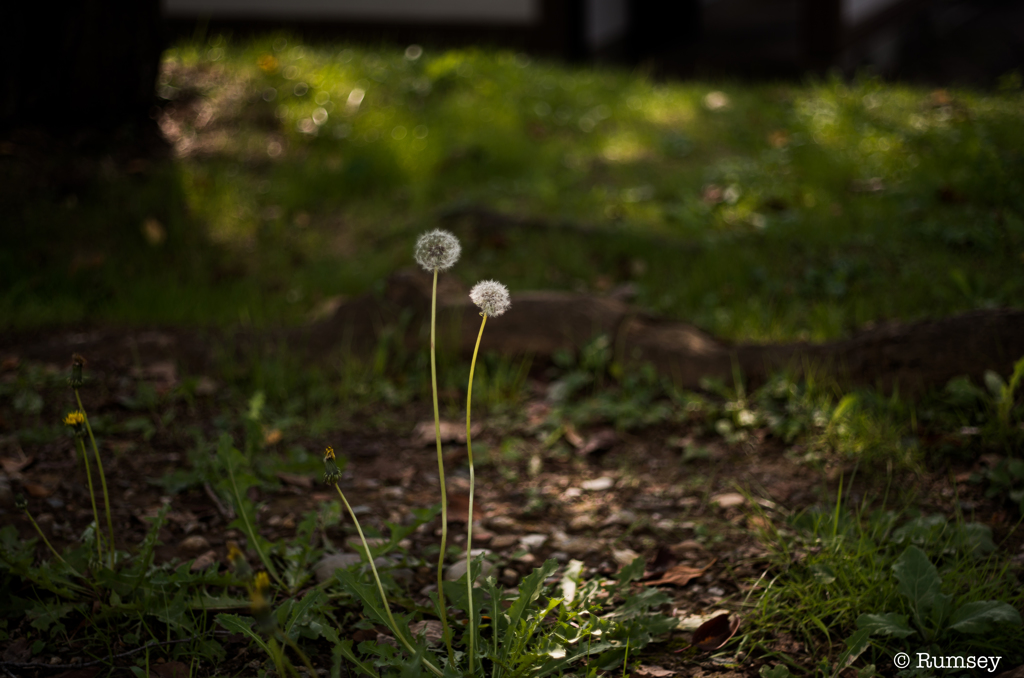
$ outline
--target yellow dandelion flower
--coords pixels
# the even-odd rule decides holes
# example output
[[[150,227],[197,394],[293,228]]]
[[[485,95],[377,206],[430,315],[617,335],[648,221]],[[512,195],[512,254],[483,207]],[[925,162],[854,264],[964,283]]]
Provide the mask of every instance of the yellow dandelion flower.
[[[66,415],[62,422],[66,425],[76,427],[84,424],[85,418],[84,413],[80,411],[75,411]]]
[[[260,592],[266,591],[270,586],[270,581],[268,573],[265,571],[260,571],[255,575],[254,582],[254,588]]]

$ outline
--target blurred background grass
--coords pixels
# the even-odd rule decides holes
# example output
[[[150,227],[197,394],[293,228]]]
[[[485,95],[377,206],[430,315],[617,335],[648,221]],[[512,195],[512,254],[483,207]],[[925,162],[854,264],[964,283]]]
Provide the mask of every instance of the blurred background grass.
[[[98,323],[273,326],[301,324],[326,313],[345,297],[380,288],[390,271],[412,265],[411,244],[421,230],[443,224],[463,238],[466,252],[451,274],[468,285],[482,278],[499,278],[514,291],[542,288],[635,294],[634,303],[653,312],[695,323],[725,338],[751,341],[826,340],[878,321],[940,316],[974,308],[1019,306],[1024,298],[1024,102],[1019,77],[1006,76],[999,91],[936,90],[884,83],[871,77],[768,84],[729,82],[660,82],[642,72],[557,65],[512,52],[303,44],[291,35],[281,34],[248,40],[184,41],[166,52],[158,82],[160,128],[173,149],[166,160],[111,156],[77,170],[60,157],[31,159],[57,180],[38,183],[18,163],[0,162],[6,228],[0,253],[0,322],[6,331]]]

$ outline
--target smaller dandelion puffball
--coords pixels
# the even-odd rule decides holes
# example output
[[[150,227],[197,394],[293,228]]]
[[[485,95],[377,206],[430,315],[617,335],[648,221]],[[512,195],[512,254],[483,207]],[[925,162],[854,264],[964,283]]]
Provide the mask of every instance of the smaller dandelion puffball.
[[[502,284],[493,280],[478,282],[472,289],[469,295],[474,304],[481,308],[482,312],[489,316],[499,316],[509,309],[511,305],[508,289]]]
[[[414,256],[417,262],[429,272],[446,270],[455,264],[461,254],[461,249],[458,239],[448,231],[436,229],[421,235],[416,244]]]

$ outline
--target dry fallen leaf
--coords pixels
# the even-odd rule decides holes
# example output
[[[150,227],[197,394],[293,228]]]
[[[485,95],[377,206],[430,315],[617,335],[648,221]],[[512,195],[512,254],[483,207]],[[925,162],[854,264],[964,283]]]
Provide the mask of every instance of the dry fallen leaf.
[[[217,391],[219,387],[216,381],[210,377],[204,375],[198,378],[195,383],[195,394],[201,396],[208,396],[213,394]]]
[[[573,425],[570,423],[564,425],[564,435],[567,441],[577,449],[581,448],[585,445],[585,441],[582,436],[578,433]]]
[[[27,456],[19,448],[18,453],[18,459],[7,457],[0,458],[0,466],[5,474],[14,479],[20,478],[20,471],[30,465],[34,460],[34,456]]]
[[[159,678],[188,678],[190,674],[189,666],[179,661],[171,661],[164,663],[154,663],[150,665],[150,672]]]
[[[38,483],[23,481],[22,486],[29,495],[34,498],[46,498],[50,496],[52,492],[50,488]]]
[[[216,564],[217,564],[216,554],[214,550],[209,550],[198,557],[194,560],[189,570],[193,572],[204,570]]]
[[[603,429],[596,432],[588,438],[585,444],[579,448],[579,455],[584,456],[606,450],[613,446],[619,438],[614,429]]]
[[[665,585],[670,584],[680,586],[684,586],[694,579],[702,575],[718,560],[714,559],[702,568],[695,568],[685,565],[677,565],[668,569],[660,579],[648,582],[648,585]]]
[[[466,428],[464,423],[441,421],[439,425],[441,442],[450,442],[466,443]],[[419,446],[425,446],[435,443],[435,423],[431,421],[424,421],[417,424],[413,433],[413,443]],[[479,434],[481,427],[480,423],[471,426],[471,434],[475,436]]]
[[[668,547],[669,552],[676,558],[682,558],[691,555],[695,552],[700,552],[705,551],[705,546],[700,542],[696,540],[690,539]]]
[[[87,667],[78,669],[71,669],[58,674],[51,678],[94,678],[100,671],[100,667],[96,666]]]
[[[136,446],[136,442],[129,440],[120,440],[108,439],[103,442],[104,446],[112,451],[116,455],[121,455],[133,450]]]
[[[527,428],[531,430],[535,429],[546,421],[551,410],[550,405],[540,401],[532,401],[525,406],[525,410],[527,417]]]
[[[648,678],[665,678],[676,675],[675,671],[663,668],[659,666],[651,666],[641,665],[635,669],[633,675]]]
[[[286,472],[278,472],[275,474],[284,484],[292,485],[306,489],[310,489],[313,487],[314,483],[312,478],[306,475],[295,474]]]
[[[143,367],[137,367],[132,369],[132,376],[136,378],[153,382],[158,392],[162,392],[170,389],[178,384],[177,367],[173,361],[157,361]]]
[[[448,492],[448,520],[452,522],[456,522],[467,523],[469,516],[469,497],[468,493],[454,492]],[[479,519],[479,516],[476,505],[474,508],[475,519]]]
[[[443,639],[443,628],[442,623],[438,620],[423,620],[409,625],[409,632],[415,639],[422,635],[428,646],[436,646],[440,644]]]
[[[739,616],[724,613],[713,618],[704,623],[695,631],[691,640],[692,645],[703,651],[711,651],[721,648],[736,632],[740,624]]]

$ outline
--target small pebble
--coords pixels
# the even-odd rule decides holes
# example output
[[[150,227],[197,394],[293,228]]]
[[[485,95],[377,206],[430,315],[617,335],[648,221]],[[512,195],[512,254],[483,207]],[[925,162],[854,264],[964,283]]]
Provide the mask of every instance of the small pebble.
[[[602,526],[618,525],[621,526],[630,526],[637,522],[638,518],[636,513],[627,509],[622,509],[614,513],[603,522]]]
[[[615,481],[610,477],[605,476],[594,479],[585,481],[581,484],[581,489],[592,491],[602,491],[607,490],[613,487]]]
[[[570,529],[577,531],[582,531],[596,526],[596,522],[592,515],[588,514],[581,514],[572,518],[569,524]]]
[[[629,565],[640,556],[634,550],[626,548],[628,549],[617,550],[613,550],[612,555],[617,564],[623,567]]]
[[[515,545],[519,543],[520,539],[519,535],[495,535],[490,542],[490,546],[494,549],[504,549]]]
[[[206,538],[200,535],[192,535],[187,537],[179,543],[179,549],[187,552],[196,553],[210,549],[210,543]]]
[[[444,577],[446,581],[455,581],[464,576],[466,572],[466,561],[461,559],[449,566],[445,572]],[[482,563],[481,578],[476,579],[478,584],[483,579],[491,576],[495,576],[496,572],[496,566],[485,559]]]
[[[519,542],[523,547],[531,550],[542,547],[548,541],[548,536],[544,534],[534,533],[535,534],[530,534],[520,537]]]
[[[501,515],[497,515],[488,519],[487,524],[492,530],[503,531],[515,530],[518,526],[517,522],[509,516]]]

